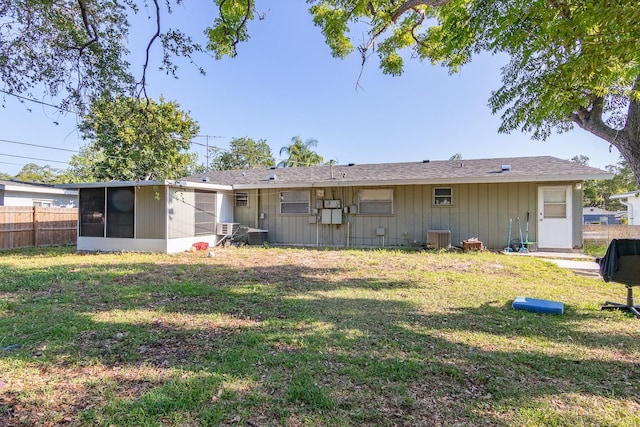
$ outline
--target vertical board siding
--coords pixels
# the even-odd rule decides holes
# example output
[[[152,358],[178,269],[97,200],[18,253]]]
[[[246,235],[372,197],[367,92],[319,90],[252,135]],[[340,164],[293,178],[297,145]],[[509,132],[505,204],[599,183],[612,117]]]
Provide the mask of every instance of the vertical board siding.
[[[258,190],[241,190],[248,193],[248,207],[235,207],[235,194],[233,199],[234,207],[234,222],[235,222],[254,228],[263,228],[260,224],[259,215],[258,194],[259,194]]]
[[[74,208],[66,208],[16,207],[1,206],[0,211],[0,249],[9,249],[39,246],[54,246],[76,244],[77,240],[77,232],[78,210]]]
[[[195,193],[190,190],[171,188],[169,192],[168,211],[169,239],[194,236],[195,220]]]
[[[517,217],[520,221],[524,240],[526,232],[526,213],[530,211],[529,230],[529,241],[535,242],[537,233],[537,193],[539,183],[469,183],[471,184],[383,186],[375,188],[390,188],[394,190],[394,214],[377,216],[343,213],[343,225],[321,224],[321,216],[317,215],[317,224],[309,223],[309,215],[279,215],[279,188],[259,190],[258,211],[266,213],[266,218],[259,227],[268,229],[268,242],[289,245],[359,247],[403,246],[426,243],[427,230],[450,230],[452,244],[458,246],[466,239],[477,238],[489,249],[502,249],[508,245],[509,218],[513,221],[511,239],[520,239]],[[341,199],[343,208],[358,204],[358,193],[361,187],[326,187],[325,194],[327,199]],[[434,187],[452,187],[453,203],[449,206],[434,206],[433,201]],[[311,210],[316,209],[316,187],[310,190]],[[386,229],[384,239],[375,233],[380,226]],[[238,216],[251,225],[246,217]],[[577,195],[572,202],[576,203]]]
[[[165,187],[150,187],[146,186],[136,188],[136,204],[135,208],[136,222],[136,238],[147,239],[165,239],[166,222],[165,209],[166,196]]]

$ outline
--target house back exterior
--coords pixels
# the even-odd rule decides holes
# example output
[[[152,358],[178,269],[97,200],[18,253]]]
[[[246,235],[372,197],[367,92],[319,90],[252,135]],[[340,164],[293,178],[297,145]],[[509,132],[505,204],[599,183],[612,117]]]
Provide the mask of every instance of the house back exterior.
[[[78,251],[132,251],[177,252],[188,250],[196,243],[218,244],[241,225],[251,228],[261,236],[256,242],[276,245],[366,248],[416,246],[448,247],[461,245],[462,240],[479,239],[487,249],[501,250],[508,246],[513,239],[530,242],[540,250],[573,250],[582,248],[582,182],[588,179],[610,179],[612,174],[598,169],[551,157],[522,157],[516,158],[434,161],[361,165],[327,165],[308,167],[214,171],[177,180],[72,184],[61,187],[79,189]]]
[[[326,165],[313,167],[216,171],[186,178],[185,181],[213,183],[233,187],[233,222],[266,231],[269,244],[303,246],[356,247],[394,247],[426,244],[430,237],[448,234],[452,245],[460,245],[463,240],[478,238],[488,249],[503,249],[515,238],[534,242],[540,250],[569,250],[582,248],[582,182],[587,179],[609,179],[612,175],[598,169],[551,157],[523,157],[513,158],[440,161],[363,165]]]

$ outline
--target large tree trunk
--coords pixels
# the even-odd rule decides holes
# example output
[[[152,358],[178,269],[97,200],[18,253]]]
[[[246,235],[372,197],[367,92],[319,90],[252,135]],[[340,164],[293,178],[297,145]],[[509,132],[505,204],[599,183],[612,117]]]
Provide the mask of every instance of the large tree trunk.
[[[630,99],[625,126],[619,130],[614,129],[608,126],[603,120],[603,98],[596,98],[590,108],[579,111],[571,116],[572,121],[585,130],[603,139],[618,149],[620,153],[629,164],[633,172],[639,189],[640,189],[640,103],[636,100]],[[637,93],[640,93],[640,75],[636,80],[633,90]]]

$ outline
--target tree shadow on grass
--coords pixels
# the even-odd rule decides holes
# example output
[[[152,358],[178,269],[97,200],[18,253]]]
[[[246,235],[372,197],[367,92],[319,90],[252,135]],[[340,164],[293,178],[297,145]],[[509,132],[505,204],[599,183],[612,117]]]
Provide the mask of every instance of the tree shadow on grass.
[[[581,327],[594,319],[589,315],[544,316],[507,310],[502,303],[486,303],[476,307],[440,307],[431,311],[398,295],[421,287],[412,280],[390,280],[385,276],[335,279],[342,270],[288,265],[257,268],[252,271],[202,263],[184,267],[146,263],[119,264],[117,272],[93,266],[82,271],[69,264],[47,269],[15,269],[20,282],[1,286],[4,293],[20,296],[7,317],[0,317],[0,328],[20,325],[14,336],[24,347],[0,357],[29,365],[57,383],[71,410],[55,409],[44,421],[71,416],[81,424],[179,424],[191,421],[209,425],[233,421],[261,425],[294,423],[304,420],[321,424],[412,425],[507,425],[513,422],[514,412],[529,410],[552,396],[575,394],[606,399],[638,399],[638,377],[636,361],[603,360],[565,351],[519,349],[518,339],[527,338],[563,347],[571,335],[571,345],[607,349],[615,342],[637,349],[637,342],[631,336],[604,336]],[[18,393],[8,384],[10,400],[0,402],[9,425],[25,414],[34,416],[40,412],[46,395]],[[58,378],[78,371],[72,394]],[[549,420],[569,424],[576,415],[557,412]],[[580,415],[583,424],[598,424],[597,415]],[[491,336],[507,340],[507,345],[491,343]],[[478,344],[473,333],[489,336]],[[98,367],[92,376],[86,367]]]

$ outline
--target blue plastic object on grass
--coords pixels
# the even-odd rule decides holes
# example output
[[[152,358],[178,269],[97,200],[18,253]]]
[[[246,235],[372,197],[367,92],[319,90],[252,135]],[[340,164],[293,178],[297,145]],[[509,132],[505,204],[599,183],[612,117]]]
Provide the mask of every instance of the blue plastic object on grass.
[[[564,303],[555,301],[517,296],[513,302],[512,308],[520,310],[523,310],[540,313],[555,314],[564,314]]]

